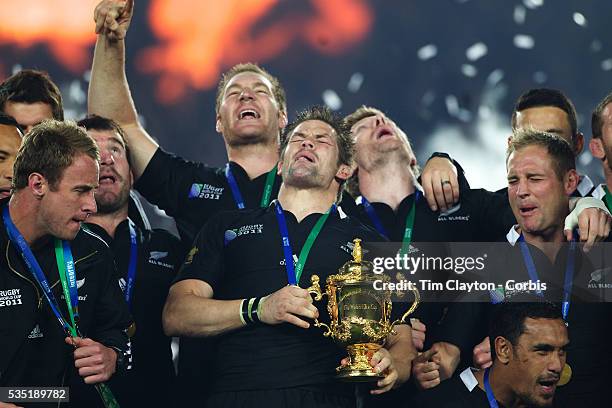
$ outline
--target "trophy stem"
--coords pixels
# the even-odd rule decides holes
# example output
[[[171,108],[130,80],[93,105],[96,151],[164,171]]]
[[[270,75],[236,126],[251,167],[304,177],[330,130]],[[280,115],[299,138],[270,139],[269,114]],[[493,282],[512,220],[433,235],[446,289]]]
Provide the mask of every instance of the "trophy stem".
[[[383,374],[375,372],[370,364],[370,360],[375,352],[382,347],[380,344],[372,343],[360,343],[347,346],[347,350],[349,354],[349,365],[337,367],[338,375],[335,377],[343,381],[356,382],[373,382],[385,377]]]

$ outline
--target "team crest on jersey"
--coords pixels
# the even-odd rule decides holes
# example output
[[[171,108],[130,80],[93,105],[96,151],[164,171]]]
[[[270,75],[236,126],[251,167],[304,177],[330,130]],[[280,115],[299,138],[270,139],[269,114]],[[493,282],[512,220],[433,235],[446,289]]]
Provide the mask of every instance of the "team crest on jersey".
[[[200,199],[219,200],[223,193],[224,187],[213,186],[209,184],[193,183],[188,194],[188,198],[193,199]]]
[[[347,241],[347,242],[341,245],[340,248],[344,251],[350,254],[352,254],[353,249],[354,247],[354,243],[351,241]]]
[[[440,213],[437,220],[438,222],[457,221],[470,221],[470,214],[455,214],[461,209],[461,204],[459,203],[448,210]]]
[[[167,251],[151,251],[150,254],[148,261],[149,263],[154,265],[172,269],[174,268],[173,265],[167,263],[162,261],[163,259],[167,257],[168,253]]]
[[[607,268],[598,269],[592,272],[588,284],[588,289],[608,289],[612,288],[612,282],[608,282],[607,278],[612,272],[612,268],[606,267]]]

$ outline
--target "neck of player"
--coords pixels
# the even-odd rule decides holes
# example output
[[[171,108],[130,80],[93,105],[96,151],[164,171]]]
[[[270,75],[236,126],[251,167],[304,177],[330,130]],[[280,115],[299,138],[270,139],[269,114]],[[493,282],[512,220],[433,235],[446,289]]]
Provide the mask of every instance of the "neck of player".
[[[526,242],[538,248],[548,257],[551,262],[555,262],[554,261],[561,245],[565,240],[563,225],[563,220],[559,224],[543,231],[538,231],[537,233],[523,232],[522,233]]]
[[[12,221],[27,243],[30,247],[34,247],[45,242],[48,237],[48,233],[39,218],[40,210],[39,212],[40,201],[28,199],[27,197],[23,197],[24,192],[15,192],[12,196],[8,204],[10,217]]]
[[[415,192],[417,182],[411,167],[405,162],[390,161],[382,166],[367,170],[363,167],[359,167],[358,173],[359,177],[359,189],[362,195],[370,202],[378,202],[388,204],[395,212],[401,201]]]
[[[307,189],[290,186],[283,183],[279,191],[278,200],[283,208],[293,214],[299,222],[309,215],[316,213],[322,214],[328,211],[332,204],[336,201],[337,189],[314,189],[316,188]]]
[[[88,218],[87,222],[95,224],[101,227],[108,233],[110,237],[114,238],[116,229],[118,225],[122,222],[127,219],[128,215],[128,203],[116,211],[108,213],[99,213],[93,214]]]
[[[493,366],[489,368],[489,383],[493,392],[495,399],[505,407],[510,408],[527,408],[527,405],[523,403],[517,395],[515,395],[510,386],[511,380],[505,377],[503,374]],[[484,370],[479,370],[473,374],[478,382],[480,389],[484,392],[486,392],[484,384]]]
[[[239,164],[246,172],[251,180],[265,173],[268,173],[277,163],[279,159],[278,145],[275,139],[272,143],[267,143],[249,144],[234,146],[226,145],[229,161]]]

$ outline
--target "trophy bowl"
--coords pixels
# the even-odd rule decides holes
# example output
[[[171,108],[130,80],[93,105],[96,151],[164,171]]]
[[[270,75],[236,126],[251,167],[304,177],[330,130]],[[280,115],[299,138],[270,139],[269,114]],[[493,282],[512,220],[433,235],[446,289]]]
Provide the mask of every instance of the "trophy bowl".
[[[416,310],[420,299],[418,290],[413,287],[414,302],[398,321],[390,322],[392,308],[391,291],[374,289],[374,281],[389,282],[389,276],[382,274],[374,274],[372,262],[363,260],[361,240],[356,237],[352,254],[353,258],[341,267],[338,274],[327,277],[325,292],[321,290],[319,277],[315,274],[311,278],[311,286],[307,289],[317,301],[326,295],[328,299],[327,308],[330,318],[330,325],[315,320],[314,325],[325,329],[324,336],[329,337],[347,349],[349,361],[347,365],[337,367],[337,378],[345,381],[362,382],[376,381],[385,375],[375,372],[370,364],[370,360],[375,352],[384,346],[387,336],[397,334],[394,330],[395,324],[406,324],[406,318]]]

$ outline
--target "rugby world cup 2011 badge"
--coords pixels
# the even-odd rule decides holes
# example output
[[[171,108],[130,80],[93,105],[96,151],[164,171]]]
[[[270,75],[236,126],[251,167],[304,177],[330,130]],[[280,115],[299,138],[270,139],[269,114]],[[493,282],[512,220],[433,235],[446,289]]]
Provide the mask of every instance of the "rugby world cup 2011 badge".
[[[209,184],[193,183],[191,186],[188,196],[188,198],[193,199],[202,199],[219,200],[224,191],[224,187],[219,187],[213,186]]]

